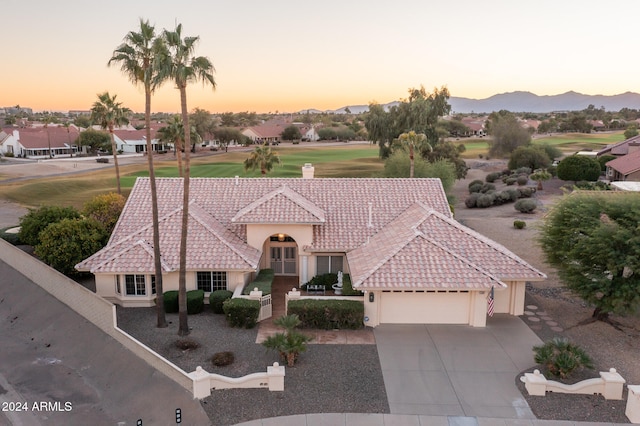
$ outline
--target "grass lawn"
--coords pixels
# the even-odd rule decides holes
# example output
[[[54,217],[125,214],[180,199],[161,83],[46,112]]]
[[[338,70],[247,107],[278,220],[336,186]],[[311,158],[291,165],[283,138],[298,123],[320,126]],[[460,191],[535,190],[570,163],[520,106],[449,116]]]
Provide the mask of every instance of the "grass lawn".
[[[303,163],[313,163],[316,177],[374,177],[383,169],[383,163],[378,157],[378,148],[374,145],[345,145],[344,146],[275,148],[280,156],[282,164],[274,168],[267,176],[272,177],[300,177]],[[54,205],[82,207],[84,203],[96,195],[116,191],[115,175],[113,169],[106,169],[68,177],[52,177],[11,183],[0,187],[0,196],[26,206],[37,207],[44,205]],[[243,163],[249,152],[232,152],[203,157],[194,157],[191,166],[191,177],[260,177],[260,171],[244,172]],[[121,184],[124,196],[128,195],[137,177],[148,176],[146,163],[121,166]],[[156,177],[178,177],[177,165],[173,157],[162,157],[162,161],[155,163]]]

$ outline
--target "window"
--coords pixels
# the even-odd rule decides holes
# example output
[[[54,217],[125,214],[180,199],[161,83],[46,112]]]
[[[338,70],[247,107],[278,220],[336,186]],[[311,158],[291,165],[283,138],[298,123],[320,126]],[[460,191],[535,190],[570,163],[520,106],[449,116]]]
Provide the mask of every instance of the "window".
[[[317,270],[316,274],[320,275],[328,273],[336,273],[343,270],[343,258],[342,254],[337,256],[317,256]]]
[[[212,292],[218,290],[227,290],[227,273],[223,271],[210,271],[202,272],[198,271],[196,279],[197,283],[197,288],[206,292]]]
[[[156,282],[155,275],[152,275],[150,276],[151,280],[151,294],[156,294]]]
[[[125,275],[125,287],[126,295],[131,295],[142,296],[146,295],[146,284],[145,275]]]

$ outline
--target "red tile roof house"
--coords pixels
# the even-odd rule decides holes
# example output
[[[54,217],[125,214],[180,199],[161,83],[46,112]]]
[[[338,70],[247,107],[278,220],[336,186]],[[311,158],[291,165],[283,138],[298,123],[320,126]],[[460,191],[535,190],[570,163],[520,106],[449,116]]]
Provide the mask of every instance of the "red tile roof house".
[[[604,148],[597,152],[597,156],[608,155],[612,155],[620,157],[628,154],[640,146],[640,135],[638,135],[614,144],[608,145]]]
[[[47,128],[41,127],[19,128],[6,128],[2,130],[8,135],[4,139],[0,140],[0,153],[3,155],[10,153],[16,156],[38,159],[39,158],[49,158],[50,154],[55,157],[67,157],[71,156],[77,152],[76,141],[80,132],[74,125],[68,128],[51,126]]]
[[[353,287],[364,292],[365,322],[369,327],[384,323],[447,323],[486,326],[487,299],[491,289],[495,289],[495,312],[521,316],[524,310],[525,282],[545,280],[546,276],[505,248],[457,222],[453,217],[439,179],[313,178],[313,166],[305,165],[302,178],[195,178],[191,180],[191,197],[187,257],[187,290],[201,288],[207,293],[217,289],[236,291],[248,284],[261,268],[273,268],[276,274],[296,276],[301,285],[317,274],[341,271],[350,274]],[[149,181],[139,177],[106,247],[76,266],[79,271],[89,271],[96,276],[96,293],[122,306],[153,306],[155,296],[152,278],[154,271]],[[165,290],[177,290],[181,220],[182,180],[178,178],[157,179]]]
[[[241,133],[251,139],[255,143],[280,143],[282,132],[291,124],[284,123],[268,124],[266,123],[261,125],[246,128]]]
[[[136,130],[128,130],[114,130],[114,139],[116,143],[117,150],[126,153],[137,153],[146,152],[146,129]],[[151,141],[153,150],[157,152],[160,151],[167,151],[171,149],[170,145],[159,142],[157,134],[158,131],[161,126],[156,126],[151,128],[152,141]]]
[[[606,163],[606,177],[612,181],[640,181],[640,145],[629,145],[629,152],[628,154],[610,161]]]

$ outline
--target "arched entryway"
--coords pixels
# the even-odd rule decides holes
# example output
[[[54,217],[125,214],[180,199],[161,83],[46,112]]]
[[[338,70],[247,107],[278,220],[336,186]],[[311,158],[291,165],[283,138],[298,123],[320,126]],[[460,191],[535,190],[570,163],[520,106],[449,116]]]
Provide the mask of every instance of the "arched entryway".
[[[266,243],[268,248],[267,252],[269,255],[268,261],[271,269],[273,269],[275,275],[279,275],[294,276],[298,275],[298,249],[296,241],[289,235],[280,233],[278,234],[271,235]]]

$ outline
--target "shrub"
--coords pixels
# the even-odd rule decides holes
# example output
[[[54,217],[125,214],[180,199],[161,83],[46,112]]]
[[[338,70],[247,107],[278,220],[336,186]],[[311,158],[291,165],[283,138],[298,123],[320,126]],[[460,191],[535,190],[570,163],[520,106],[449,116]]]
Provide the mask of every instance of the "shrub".
[[[272,289],[272,285],[274,277],[274,271],[271,269],[262,269],[258,274],[255,280],[253,281],[243,289],[243,294],[248,295],[255,287],[260,291],[262,291],[263,295],[271,294]]]
[[[556,377],[565,378],[575,371],[584,368],[593,369],[593,362],[583,349],[576,345],[571,343],[565,338],[560,338],[556,337],[542,345],[534,346],[534,361],[544,367],[549,374]]]
[[[496,186],[494,184],[490,183],[485,183],[482,187],[480,191],[480,192],[485,193],[486,193],[490,191],[494,191],[496,190]]]
[[[38,209],[30,209],[29,212],[20,219],[20,225],[21,227],[19,235],[21,240],[28,245],[35,246],[40,243],[39,233],[52,223],[56,223],[64,219],[76,219],[80,217],[80,213],[75,209],[71,207],[45,206]]]
[[[349,274],[343,274],[343,285],[342,294],[346,296],[359,296],[363,295],[363,292],[358,290],[353,289],[351,280]]]
[[[495,193],[495,197],[494,204],[499,205],[500,205],[514,201],[516,201],[512,199],[512,195],[507,190]]]
[[[260,302],[257,300],[252,300],[240,298],[228,299],[223,304],[223,310],[228,324],[232,327],[254,328],[257,323],[260,309]]]
[[[524,229],[526,226],[526,222],[519,220],[515,220],[513,223],[514,228],[519,229]]]
[[[290,301],[288,305],[288,314],[297,314],[304,328],[323,329],[356,329],[363,328],[364,320],[364,307],[363,303],[359,301],[339,300],[321,300],[304,299]]]
[[[481,186],[485,183],[481,180],[477,179],[469,183],[468,188],[470,191],[471,192],[472,192],[471,189],[472,186],[475,185],[479,184]]]
[[[231,299],[233,295],[233,292],[226,290],[217,290],[210,293],[209,299],[210,305],[214,313],[219,314],[224,314],[223,307],[223,303],[227,300]]]
[[[212,356],[211,361],[214,366],[225,366],[229,365],[233,363],[235,359],[234,353],[229,351],[220,352],[216,353]]]
[[[191,290],[186,293],[187,309],[187,314],[197,314],[202,312],[204,307],[204,290]]]
[[[513,177],[510,177],[506,178],[504,183],[509,186],[513,185],[517,182],[517,178]]]
[[[517,188],[518,194],[518,198],[530,198],[536,191],[537,190],[533,187],[525,187],[521,188]]]
[[[574,155],[565,158],[559,162],[557,169],[558,177],[563,180],[573,181],[576,182],[581,180],[592,181],[598,180],[601,172],[601,167],[599,162],[595,159],[579,155]]]
[[[519,186],[523,186],[527,184],[529,179],[528,176],[527,176],[522,175],[517,177],[516,182]]]
[[[532,169],[529,167],[520,167],[515,170],[515,174],[518,175],[527,175],[527,176],[532,173]]]
[[[163,293],[164,304],[165,312],[168,313],[175,313],[179,311],[178,298],[178,290],[173,290],[171,291],[167,291]]]
[[[505,190],[502,192],[509,194],[510,200],[511,202],[516,201],[519,197],[520,199],[520,192],[515,188],[509,188]]]
[[[496,180],[500,178],[502,174],[499,172],[494,172],[488,174],[485,179],[487,183],[492,183]]]
[[[480,194],[476,202],[476,206],[480,208],[485,208],[490,207],[494,204],[495,198],[496,198],[495,193],[490,193],[486,194]]]
[[[519,200],[515,203],[514,208],[518,211],[522,213],[531,213],[536,209],[537,205],[536,201],[532,199],[521,199],[523,200]]]
[[[125,196],[115,193],[109,193],[107,194],[99,195],[93,198],[84,204],[82,212],[83,215],[90,217],[103,224],[108,233],[111,233],[124,207],[126,200]]]
[[[474,184],[469,186],[469,193],[473,194],[474,193],[479,193],[483,187],[483,184],[481,183],[476,183]]]
[[[473,208],[477,207],[477,200],[480,194],[478,193],[473,193],[465,200],[465,204],[467,208]]]
[[[179,349],[184,350],[191,350],[196,349],[200,346],[198,342],[192,339],[186,338],[182,339],[180,339],[175,342],[175,346]]]

